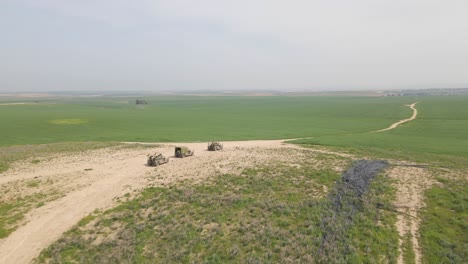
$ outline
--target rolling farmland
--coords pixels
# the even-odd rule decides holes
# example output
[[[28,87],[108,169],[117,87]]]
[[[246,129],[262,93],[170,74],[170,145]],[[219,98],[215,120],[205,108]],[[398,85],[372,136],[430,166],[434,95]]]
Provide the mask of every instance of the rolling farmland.
[[[136,97],[58,98],[38,98],[33,101],[22,98],[9,98],[0,103],[0,116],[3,125],[0,134],[0,187],[3,194],[0,201],[0,261],[52,263],[75,262],[83,263],[131,261],[140,263],[151,262],[274,262],[282,260],[309,262],[378,262],[383,260],[389,263],[464,262],[463,248],[466,243],[463,233],[466,227],[466,172],[468,168],[468,97],[298,97],[276,96],[251,97],[221,96],[153,96],[144,98],[147,104],[135,105]],[[360,159],[382,159],[389,167],[375,174],[356,195],[347,185],[349,175]],[[159,168],[144,166],[146,154],[156,151],[172,158],[174,145],[183,144],[195,150],[195,157],[172,160]],[[222,140],[226,147],[220,152],[206,152],[206,141]],[[374,133],[413,115],[413,119],[389,130]],[[416,103],[417,115],[408,105]],[[28,249],[26,255],[18,244]]]

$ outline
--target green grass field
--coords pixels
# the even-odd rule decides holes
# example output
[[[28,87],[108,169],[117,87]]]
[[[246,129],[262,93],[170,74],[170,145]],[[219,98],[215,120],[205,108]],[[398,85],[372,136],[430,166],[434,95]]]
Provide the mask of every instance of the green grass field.
[[[428,162],[456,163],[461,166],[467,165],[468,151],[468,97],[422,97],[414,100],[420,103],[417,105],[418,113],[417,119],[401,126],[396,129],[379,133],[354,133],[350,134],[317,136],[312,138],[295,141],[295,143],[337,147],[345,150],[367,155],[374,155],[386,158],[400,158]]]
[[[0,118],[2,125],[0,132],[0,146],[79,141],[137,141],[156,142],[228,140],[308,138],[294,143],[331,146],[345,148],[349,151],[373,153],[389,156],[408,158],[426,157],[426,160],[449,159],[456,157],[468,158],[468,97],[290,97],[231,97],[155,96],[146,98],[149,104],[144,106],[136,106],[134,98],[42,99],[39,104],[23,105],[0,105]],[[378,133],[365,133],[387,127],[392,123],[411,115],[411,110],[403,105],[416,101],[420,102],[417,106],[419,113],[417,119],[394,130]],[[430,155],[441,155],[434,158]]]
[[[426,206],[422,212],[422,221],[420,229],[424,263],[466,263],[468,259],[466,252],[468,243],[468,237],[467,233],[468,225],[468,199],[467,195],[468,191],[468,187],[465,176],[465,181],[461,180],[450,180],[439,178],[441,185],[432,187],[426,191]]]
[[[205,141],[214,139],[225,140],[274,139],[310,137],[364,132],[382,128],[399,119],[411,115],[411,110],[401,105],[414,101],[414,98],[316,97],[203,97],[162,96],[145,98],[149,104],[141,107],[135,105],[135,98],[115,98],[44,100],[44,103],[32,105],[0,105],[0,118],[2,125],[0,132],[0,146],[75,141]]]

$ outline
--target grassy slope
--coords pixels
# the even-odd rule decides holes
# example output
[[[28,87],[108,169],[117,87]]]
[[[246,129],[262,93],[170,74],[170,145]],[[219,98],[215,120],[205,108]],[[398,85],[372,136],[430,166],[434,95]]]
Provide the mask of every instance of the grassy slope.
[[[39,262],[61,263],[78,261],[82,263],[112,262],[159,263],[254,263],[296,261],[310,263],[319,259],[317,253],[322,242],[320,224],[324,214],[328,214],[329,208],[328,198],[323,196],[323,186],[332,187],[339,176],[335,173],[328,170],[320,171],[311,170],[307,165],[299,169],[286,167],[247,170],[243,176],[221,175],[215,178],[211,184],[193,185],[189,183],[171,188],[150,188],[145,190],[140,197],[103,213],[98,213],[84,220],[41,254]],[[373,263],[377,260],[386,260],[394,264],[397,253],[397,235],[394,227],[395,213],[375,209],[378,204],[389,204],[392,191],[388,188],[384,178],[380,178],[375,183],[365,201],[348,236],[338,238],[347,240],[347,246],[335,248],[341,260],[350,263]],[[325,263],[335,260],[334,256],[326,254],[320,259]]]
[[[0,106],[0,118],[2,125],[0,132],[0,145],[32,144],[69,141],[203,141],[215,139],[226,140],[271,139],[330,135],[363,132],[381,128],[394,120],[410,115],[411,111],[400,105],[410,102],[412,98],[292,97],[163,97],[146,98],[149,104],[141,108],[134,105],[134,99],[124,98],[114,98],[61,100],[35,105]],[[72,119],[72,122],[59,122],[64,119],[68,120]],[[72,125],[73,118],[79,120]]]
[[[468,191],[468,186],[466,181],[439,179],[443,186],[436,186],[426,191],[426,206],[422,212],[421,235],[421,242],[423,253],[423,258],[425,263],[468,263],[467,251],[468,245],[468,210],[468,199],[467,195]]]

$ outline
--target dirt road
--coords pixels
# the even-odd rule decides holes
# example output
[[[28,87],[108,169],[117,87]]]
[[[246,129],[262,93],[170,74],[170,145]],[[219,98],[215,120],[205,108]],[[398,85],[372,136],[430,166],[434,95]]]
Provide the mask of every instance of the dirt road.
[[[389,176],[395,180],[396,187],[397,191],[396,196],[395,207],[399,213],[397,217],[396,227],[399,234],[400,235],[399,244],[400,253],[398,259],[399,264],[404,264],[402,251],[403,245],[403,238],[409,235],[410,241],[414,250],[415,259],[415,263],[422,263],[421,253],[419,239],[419,233],[420,219],[418,213],[424,206],[423,200],[424,196],[424,191],[435,183],[434,182],[430,174],[426,169],[411,167],[395,167],[388,172]]]
[[[374,133],[382,132],[394,129],[398,127],[398,126],[402,124],[413,120],[416,119],[418,112],[415,106],[418,103],[416,102],[410,105],[406,105],[409,107],[413,110],[413,113],[411,117],[410,118],[401,120],[395,123],[394,123],[387,128],[375,131],[371,131]]]

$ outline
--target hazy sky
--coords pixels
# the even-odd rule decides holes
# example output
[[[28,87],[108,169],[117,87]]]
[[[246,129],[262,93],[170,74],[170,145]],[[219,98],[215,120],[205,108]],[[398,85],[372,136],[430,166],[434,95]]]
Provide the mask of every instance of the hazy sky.
[[[468,0],[277,0],[152,0],[0,0],[0,92],[26,91],[111,90],[200,90],[267,89],[272,90],[381,89],[455,87],[468,87]]]

